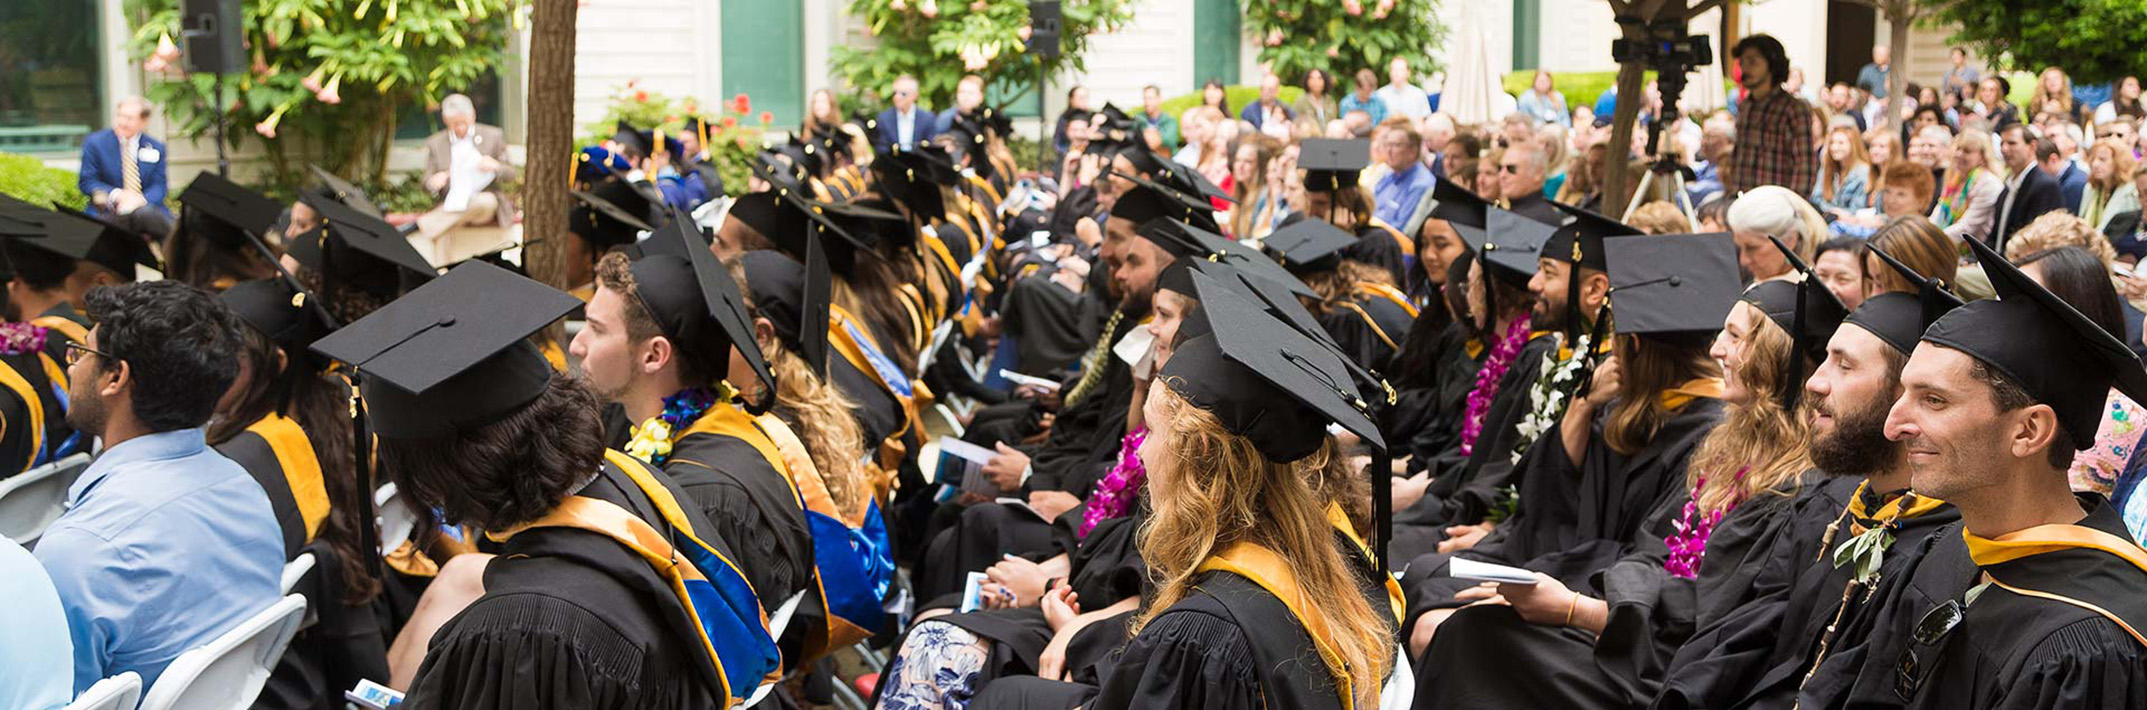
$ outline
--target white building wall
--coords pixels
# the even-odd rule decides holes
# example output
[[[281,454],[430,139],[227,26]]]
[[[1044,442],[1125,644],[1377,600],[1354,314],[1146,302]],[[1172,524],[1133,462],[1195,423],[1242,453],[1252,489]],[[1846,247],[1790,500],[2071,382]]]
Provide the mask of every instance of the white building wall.
[[[1131,113],[1140,105],[1142,87],[1155,83],[1166,98],[1192,92],[1196,88],[1193,76],[1193,4],[1191,0],[1141,0],[1134,5],[1134,20],[1117,32],[1091,37],[1085,72],[1056,78],[1046,102],[1054,112],[1063,108],[1065,90],[1077,82],[1090,90],[1092,107],[1097,108],[1110,101]]]
[[[579,12],[576,40],[575,124],[579,127],[602,119],[614,94],[629,81],[638,80],[637,87],[675,97],[692,95],[706,104],[721,100],[721,0],[607,0],[582,4]]]
[[[1771,35],[1783,43],[1793,67],[1803,69],[1807,85],[1822,84],[1825,75],[1827,3],[1823,0],[1773,0],[1744,5],[1740,9],[1740,37],[1763,33]]]
[[[1604,0],[1542,0],[1538,32],[1538,66],[1554,72],[1588,72],[1615,71],[1618,65],[1612,60],[1611,44],[1620,34],[1608,2]]]

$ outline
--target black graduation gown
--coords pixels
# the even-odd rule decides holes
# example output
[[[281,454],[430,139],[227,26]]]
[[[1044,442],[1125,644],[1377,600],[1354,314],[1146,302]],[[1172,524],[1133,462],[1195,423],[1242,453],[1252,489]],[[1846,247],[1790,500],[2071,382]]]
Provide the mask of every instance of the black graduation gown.
[[[287,561],[295,558],[317,533],[317,527],[329,511],[331,503],[326,496],[322,472],[317,461],[313,461],[311,470],[289,471],[282,467],[279,453],[294,460],[312,461],[314,453],[301,432],[296,443],[279,437],[273,441],[261,430],[250,428],[215,446],[219,453],[239,464],[264,489],[283,535]],[[308,513],[318,516],[311,526],[305,518]]]
[[[1668,534],[1680,508],[1670,501],[1683,497],[1687,458],[1720,418],[1723,406],[1719,399],[1703,397],[1691,400],[1664,422],[1646,446],[1631,455],[1616,453],[1602,439],[1601,427],[1612,409],[1600,410],[1591,426],[1590,441],[1581,463],[1570,462],[1560,441],[1560,426],[1550,427],[1519,465],[1528,472],[1520,477],[1518,511],[1469,551],[1458,553],[1477,560],[1517,566],[1551,575],[1573,589],[1592,590],[1591,576],[1644,545],[1657,544]],[[1445,576],[1448,556],[1433,552],[1412,560],[1401,583],[1410,597],[1404,629],[1426,610],[1461,606],[1452,595],[1476,583]]]
[[[1126,421],[1134,385],[1131,365],[1106,352],[1100,380],[1084,399],[1063,408],[1057,415],[1047,438],[1031,455],[1032,477],[1025,487],[1027,491],[1063,491],[1085,499],[1096,481],[1109,471],[1126,431]],[[1139,327],[1142,314],[1129,313],[1120,318],[1116,328],[1108,334],[1111,343],[1115,343],[1133,329]],[[1077,379],[1062,390],[1062,396],[1071,393]]]
[[[1558,339],[1549,333],[1527,341],[1500,379],[1499,388],[1483,417],[1479,437],[1471,453],[1463,457],[1456,449],[1425,463],[1434,476],[1422,499],[1394,515],[1394,541],[1389,545],[1389,559],[1405,562],[1435,551],[1448,525],[1479,523],[1495,507],[1505,486],[1518,483],[1518,471],[1511,457],[1519,438],[1518,423],[1530,412],[1530,390],[1541,373],[1545,356],[1558,348]],[[1468,397],[1475,385],[1473,373],[1460,391],[1461,411],[1456,412],[1456,448]]]
[[[1896,639],[1884,630],[1909,611],[1900,607],[1906,585],[1886,582],[1904,578],[1923,562],[1937,541],[1957,533],[1958,512],[1947,504],[1899,516],[1891,529],[1894,541],[1885,552],[1877,584],[1850,586],[1854,569],[1833,565],[1832,553],[1856,534],[1854,524],[1878,525],[1876,521],[1855,519],[1855,510],[1878,510],[1889,499],[1872,493],[1861,507],[1849,508],[1863,482],[1859,478],[1832,479],[1800,496],[1795,533],[1779,540],[1768,562],[1752,582],[1754,599],[1702,628],[1674,656],[1670,672],[1654,708],[1728,707],[1761,708],[1839,707],[1864,662],[1883,655]]]
[[[43,352],[57,363],[67,363],[67,343],[85,343],[85,336],[93,324],[67,301],[62,301],[31,319],[31,323],[48,330]]]
[[[1924,591],[1958,587],[1964,592],[1986,573],[1995,583],[1969,604],[1960,623],[1931,645],[1910,640],[1914,673],[1921,680],[1905,698],[1908,708],[1989,709],[2147,708],[2147,644],[2125,629],[2147,629],[2147,571],[2111,553],[2072,547],[1977,567],[1962,536],[1947,535],[1932,554],[1940,563],[1919,568],[1911,584]],[[2078,525],[2131,540],[2118,512],[2099,494],[2079,494],[2087,515]],[[1858,682],[1859,692],[1876,685],[1895,685],[1908,655],[1868,658]],[[2074,604],[2022,594],[2014,589],[2059,595],[2100,607],[2124,622],[2125,626]],[[1934,607],[1949,600],[1932,598],[1925,601]]]
[[[790,597],[814,585],[814,543],[801,501],[791,482],[760,451],[743,439],[710,432],[688,432],[676,439],[661,467],[678,485],[709,519],[715,535],[727,541],[739,556],[732,558],[758,595],[764,610],[771,613]],[[779,641],[787,658],[799,658],[804,624],[794,624]]]
[[[1088,292],[1076,293],[1050,279],[1058,268],[1054,263],[1040,266],[1026,274],[1010,279],[1000,304],[1003,333],[1015,338],[1017,372],[1039,376],[1074,366],[1100,333],[1103,319],[1108,317],[1107,307],[1099,296]]]
[[[862,370],[840,355],[831,355],[827,362],[827,381],[853,403],[852,413],[860,427],[865,451],[875,453],[883,442],[904,428],[906,415],[899,400],[881,386],[873,375]]]
[[[1425,373],[1392,373],[1398,377],[1413,377],[1416,383],[1410,385],[1397,384],[1397,401],[1382,422],[1382,433],[1389,442],[1405,442],[1401,451],[1409,456],[1411,474],[1428,470],[1432,460],[1459,447],[1461,423],[1466,410],[1466,400],[1488,351],[1480,347],[1472,348],[1460,324],[1448,323],[1434,340],[1427,344],[1434,352],[1432,371]]]
[[[1554,225],[1561,224],[1564,220],[1564,214],[1555,207],[1549,199],[1544,197],[1538,192],[1532,192],[1510,200],[1505,209],[1537,221]]]
[[[485,594],[437,631],[403,705],[407,709],[454,708],[473,710],[536,708],[634,709],[714,708],[726,705],[704,668],[709,662],[695,639],[678,631],[690,624],[675,601],[667,601],[671,588],[639,554],[600,534],[571,528],[535,528],[513,536],[484,572]],[[577,494],[614,503],[639,516],[667,538],[676,534],[632,480],[608,462],[597,477]],[[689,506],[684,514],[701,539],[731,559],[738,559],[718,536],[707,534],[703,515]],[[686,499],[683,489],[658,475],[675,497]]]
[[[0,375],[8,380],[0,389],[0,480],[21,473],[38,464],[41,452],[59,446],[62,442],[51,438],[55,432],[51,424],[56,417],[64,430],[64,413],[46,403],[53,399],[48,388],[41,388],[39,383],[49,381],[38,360],[41,354],[32,352],[20,355],[0,355]],[[41,429],[30,426],[34,414],[42,417],[45,424]]]
[[[1358,242],[1342,250],[1341,257],[1383,269],[1391,275],[1395,284],[1406,284],[1407,254],[1395,237],[1396,233],[1382,226],[1368,225],[1357,229]]]
[[[1344,355],[1360,367],[1373,372],[1387,372],[1390,363],[1399,351],[1416,317],[1401,304],[1361,288],[1317,317],[1320,324],[1334,339]]]
[[[1416,708],[1541,707],[1639,707],[1654,699],[1671,655],[1696,627],[1748,601],[1754,579],[1781,536],[1791,534],[1796,521],[1795,483],[1740,504],[1712,529],[1697,579],[1674,578],[1663,567],[1669,551],[1660,539],[1648,540],[1591,580],[1610,610],[1600,637],[1577,629],[1529,624],[1506,606],[1473,607],[1459,611],[1444,623],[1419,668]],[[1681,515],[1688,496],[1670,498]]]

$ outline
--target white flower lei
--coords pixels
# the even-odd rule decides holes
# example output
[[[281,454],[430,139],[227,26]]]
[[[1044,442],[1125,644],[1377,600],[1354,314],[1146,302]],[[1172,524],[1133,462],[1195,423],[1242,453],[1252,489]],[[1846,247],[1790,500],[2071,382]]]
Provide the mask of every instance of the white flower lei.
[[[1511,463],[1517,463],[1536,440],[1562,417],[1567,401],[1567,388],[1562,386],[1575,378],[1585,358],[1578,356],[1590,352],[1590,334],[1581,334],[1576,341],[1577,346],[1569,350],[1574,356],[1559,360],[1560,347],[1546,351],[1539,376],[1530,388],[1530,408],[1516,426],[1518,437],[1511,455]]]

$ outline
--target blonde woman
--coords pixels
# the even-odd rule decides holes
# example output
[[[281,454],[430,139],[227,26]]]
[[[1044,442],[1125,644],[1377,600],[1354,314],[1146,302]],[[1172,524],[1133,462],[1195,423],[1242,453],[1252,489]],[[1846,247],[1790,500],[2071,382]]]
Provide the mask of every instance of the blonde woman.
[[[2087,151],[2089,179],[2081,200],[2080,217],[2099,231],[2105,229],[2115,215],[2131,211],[2138,211],[2141,207],[2136,187],[2131,178],[2137,164],[2130,149],[2117,142],[2108,140],[2095,143]]]
[[[1939,202],[1930,219],[1956,240],[1986,237],[1995,224],[1998,198],[2003,191],[2005,179],[2003,161],[1996,154],[1996,147],[1989,134],[1979,131],[1964,131],[1955,137],[1950,147],[1951,153]]]
[[[1866,154],[1860,133],[1851,125],[1837,125],[1826,133],[1825,144],[1818,181],[1809,197],[1824,213],[1841,216],[1853,213],[1868,206],[1872,164]]]
[[[1569,161],[1567,129],[1554,123],[1537,127],[1537,140],[1543,151],[1550,172],[1544,183],[1544,196],[1549,199],[1554,199],[1560,194],[1563,183],[1568,181]]]
[[[1265,237],[1271,230],[1271,217],[1275,207],[1267,181],[1272,172],[1269,168],[1276,157],[1276,148],[1280,142],[1262,135],[1251,135],[1239,141],[1233,152],[1231,166],[1232,185],[1230,189],[1235,202],[1228,218],[1227,235],[1240,240],[1256,240]]]

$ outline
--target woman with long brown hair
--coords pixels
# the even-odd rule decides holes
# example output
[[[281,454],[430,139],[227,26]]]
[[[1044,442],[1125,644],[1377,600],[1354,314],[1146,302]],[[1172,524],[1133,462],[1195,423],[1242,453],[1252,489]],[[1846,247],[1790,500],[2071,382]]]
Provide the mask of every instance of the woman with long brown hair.
[[[1794,497],[1810,464],[1805,449],[1809,423],[1797,396],[1842,311],[1835,303],[1830,320],[1810,312],[1805,338],[1792,335],[1798,304],[1832,298],[1824,288],[1770,280],[1751,288],[1723,319],[1709,355],[1724,364],[1725,418],[1700,441],[1684,468],[1685,495],[1670,498],[1657,512],[1678,508],[1661,546],[1648,545],[1616,561],[1602,577],[1602,587],[1570,587],[1558,577],[1539,573],[1533,585],[1502,584],[1471,591],[1501,604],[1463,610],[1444,623],[1427,653],[1418,707],[1511,707],[1537,704],[1528,698],[1560,698],[1563,702],[1607,707],[1642,706],[1652,700],[1661,681],[1660,670],[1697,623],[1724,615],[1752,596],[1753,579],[1776,551],[1772,542],[1802,522]],[[1674,249],[1693,237],[1669,237],[1657,243]],[[1721,277],[1734,294],[1734,271],[1724,268]],[[1613,256],[1625,256],[1623,245],[1613,240]],[[1633,291],[1620,291],[1632,308]]]
[[[1720,366],[1709,354],[1712,338],[1737,292],[1733,245],[1719,237],[1671,236],[1623,236],[1604,239],[1606,264],[1615,271],[1612,314],[1616,327],[1611,350],[1563,412],[1514,463],[1514,510],[1479,538],[1458,537],[1440,546],[1446,553],[1418,557],[1410,567],[1437,571],[1452,556],[1535,569],[1575,589],[1670,526],[1692,454],[1721,417],[1723,389]],[[1464,603],[1493,596],[1492,591],[1455,578],[1411,576],[1411,644],[1421,649],[1450,634],[1441,626]],[[1451,634],[1461,644],[1475,634]]]
[[[1871,237],[1868,244],[1901,261],[1913,270],[1950,288],[1954,282],[1958,265],[1957,248],[1954,241],[1929,220],[1917,215],[1894,218]],[[1865,298],[1889,292],[1917,294],[1920,286],[1910,282],[1876,256],[1867,252],[1861,257]]]
[[[1267,183],[1270,162],[1277,158],[1281,143],[1267,136],[1254,134],[1242,137],[1232,151],[1231,173],[1234,183],[1231,189],[1234,205],[1227,223],[1228,235],[1241,241],[1257,241],[1272,231],[1272,215],[1277,206],[1270,199],[1272,191]]]

